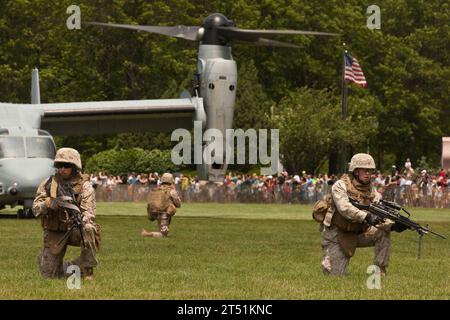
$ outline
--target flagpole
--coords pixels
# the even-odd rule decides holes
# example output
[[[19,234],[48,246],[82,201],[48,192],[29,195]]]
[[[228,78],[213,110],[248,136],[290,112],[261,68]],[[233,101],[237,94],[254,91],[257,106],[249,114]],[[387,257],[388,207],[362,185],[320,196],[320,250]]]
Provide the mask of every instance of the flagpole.
[[[342,68],[342,118],[345,119],[346,119],[347,115],[347,85],[345,79],[345,53],[347,53],[347,50],[345,50],[346,43],[343,43],[344,50],[342,58],[343,65]]]
[[[345,53],[346,55],[347,51],[345,48],[346,44],[344,43],[343,42],[344,53],[343,51],[342,60],[342,99],[342,113],[341,115],[344,121],[347,117],[347,84],[345,80]],[[341,141],[340,151],[339,172],[341,174],[345,173],[346,169],[347,148],[345,142]]]

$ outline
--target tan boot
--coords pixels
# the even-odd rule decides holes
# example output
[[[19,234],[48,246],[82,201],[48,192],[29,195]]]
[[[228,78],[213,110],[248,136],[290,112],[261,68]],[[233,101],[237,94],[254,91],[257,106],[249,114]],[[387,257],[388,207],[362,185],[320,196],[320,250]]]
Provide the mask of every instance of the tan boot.
[[[144,237],[153,237],[158,238],[163,237],[163,234],[160,232],[149,232],[144,229],[142,229],[141,235]]]
[[[144,229],[142,229],[141,235],[144,237],[152,237],[153,235],[153,233],[151,232],[149,232]]]
[[[378,266],[380,270],[380,274],[383,278],[384,277],[387,275],[387,268],[385,267]]]
[[[163,237],[163,234],[160,232],[149,232],[144,229],[143,229],[141,233],[142,236],[147,237]]]
[[[156,237],[164,237],[164,235],[160,232],[152,232],[153,235],[151,236]]]
[[[83,269],[82,273],[82,277],[85,281],[86,280],[90,281],[94,279],[93,270],[93,268],[91,267],[87,267]]]

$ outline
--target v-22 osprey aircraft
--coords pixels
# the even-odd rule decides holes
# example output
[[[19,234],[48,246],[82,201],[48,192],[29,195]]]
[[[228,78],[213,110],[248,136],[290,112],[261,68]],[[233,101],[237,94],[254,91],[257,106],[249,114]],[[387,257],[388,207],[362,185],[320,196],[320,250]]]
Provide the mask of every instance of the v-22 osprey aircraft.
[[[134,100],[61,103],[41,104],[40,98],[38,69],[32,71],[31,104],[20,104],[0,103],[0,209],[10,206],[22,205],[23,209],[18,210],[18,216],[32,216],[31,209],[36,190],[41,181],[54,173],[53,160],[55,153],[55,146],[52,135],[82,135],[111,134],[127,132],[169,132],[178,128],[192,129],[194,121],[201,121],[203,129],[218,128],[225,138],[226,129],[232,128],[237,85],[237,67],[231,52],[231,41],[241,41],[257,45],[298,48],[295,44],[278,41],[270,38],[280,35],[305,35],[334,36],[338,34],[321,32],[292,30],[253,30],[236,28],[234,22],[219,13],[208,15],[202,26],[149,26],[91,22],[87,22],[82,25],[128,29],[160,34],[200,42],[196,69],[191,94],[184,94],[178,99]],[[198,175],[201,180],[223,181],[227,164],[198,164]]]

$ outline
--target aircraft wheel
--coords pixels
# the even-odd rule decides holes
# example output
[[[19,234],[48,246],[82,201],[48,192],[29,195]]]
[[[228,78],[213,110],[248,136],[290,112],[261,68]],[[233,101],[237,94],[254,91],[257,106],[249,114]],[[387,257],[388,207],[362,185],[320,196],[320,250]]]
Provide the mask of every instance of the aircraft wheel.
[[[17,212],[17,217],[18,219],[22,219],[26,217],[26,214],[23,209],[19,209]]]
[[[20,219],[31,219],[36,217],[34,215],[31,208],[26,208],[24,209],[19,209],[17,212],[17,218]]]
[[[34,214],[33,213],[31,208],[26,209],[24,210],[25,212],[25,217],[31,219],[35,218]]]

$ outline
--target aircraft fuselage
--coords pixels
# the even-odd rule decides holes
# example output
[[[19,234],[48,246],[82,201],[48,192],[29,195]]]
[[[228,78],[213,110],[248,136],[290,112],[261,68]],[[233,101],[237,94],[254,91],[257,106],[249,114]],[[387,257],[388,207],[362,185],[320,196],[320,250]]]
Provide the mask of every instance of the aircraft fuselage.
[[[36,193],[37,188],[42,181],[54,173],[53,163],[53,159],[55,155],[55,145],[52,137],[46,131],[27,128],[17,127],[2,127],[0,130],[0,210],[7,205],[14,207],[17,205],[23,205],[25,210],[30,209]]]
[[[201,44],[199,50],[197,68],[197,72],[200,76],[200,95],[203,99],[207,120],[206,125],[207,129],[219,129],[225,138],[226,129],[231,129],[232,127],[237,85],[237,66],[231,55],[231,47],[223,45],[209,45]],[[223,181],[227,166],[226,163],[209,165],[203,164],[198,166],[199,179],[204,180],[215,181],[219,182]]]

